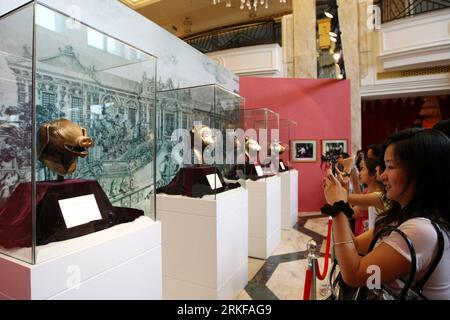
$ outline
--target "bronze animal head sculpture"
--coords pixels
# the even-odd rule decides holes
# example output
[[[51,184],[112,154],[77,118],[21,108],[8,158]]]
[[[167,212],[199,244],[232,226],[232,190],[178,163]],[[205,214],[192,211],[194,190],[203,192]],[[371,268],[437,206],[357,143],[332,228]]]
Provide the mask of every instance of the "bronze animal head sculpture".
[[[37,158],[52,171],[61,176],[66,176],[71,174],[75,171],[77,164],[77,157],[86,157],[88,154],[88,148],[94,144],[93,139],[87,136],[87,130],[72,122],[66,119],[59,119],[44,124],[39,128],[38,135]]]
[[[250,159],[254,162],[257,160],[257,154],[261,149],[262,148],[257,141],[249,137],[245,137],[245,147],[246,163],[249,163]]]
[[[192,147],[194,144],[194,139],[199,139],[202,143],[202,147],[207,147],[205,146],[211,145],[215,143],[212,132],[211,128],[206,125],[194,125],[191,131],[191,141]]]
[[[274,154],[277,155],[277,154],[279,155],[283,154],[283,153],[286,149],[286,147],[278,141],[273,141],[270,145],[270,155]]]
[[[193,151],[195,159],[194,162],[196,164],[203,164],[203,152],[205,148],[215,143],[213,135],[211,128],[205,125],[194,125],[190,132],[191,138],[191,147]],[[201,147],[195,143],[197,142],[198,144],[201,140]]]

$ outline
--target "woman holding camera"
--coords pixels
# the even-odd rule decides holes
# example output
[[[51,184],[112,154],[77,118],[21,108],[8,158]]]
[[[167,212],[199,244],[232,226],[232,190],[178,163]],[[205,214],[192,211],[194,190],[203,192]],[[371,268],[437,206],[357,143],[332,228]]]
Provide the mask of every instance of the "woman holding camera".
[[[361,170],[359,174],[359,180],[368,187],[365,192],[361,194],[349,194],[347,201],[353,205],[358,204],[358,206],[355,210],[355,214],[352,217],[356,219],[355,226],[355,234],[358,235],[362,233],[361,231],[362,227],[359,222],[361,220],[366,219],[368,227],[366,229],[374,228],[375,219],[379,213],[383,212],[388,209],[390,204],[385,195],[384,185],[377,180],[376,168],[378,167],[378,160],[372,158],[368,158],[361,161]]]
[[[328,204],[327,211],[333,218],[333,226],[335,245],[335,252],[343,279],[347,285],[354,287],[365,287],[374,267],[379,271],[381,284],[386,284],[393,292],[398,292],[402,285],[396,280],[407,278],[411,269],[411,258],[409,248],[404,239],[395,232],[382,238],[371,252],[367,252],[375,234],[387,226],[395,226],[412,240],[417,259],[415,281],[420,280],[430,267],[437,254],[438,246],[438,236],[430,220],[436,221],[444,232],[444,250],[443,255],[436,268],[424,286],[423,295],[429,299],[450,299],[450,250],[449,241],[450,219],[450,141],[443,133],[433,130],[405,130],[391,136],[385,144],[384,161],[386,167],[381,177],[386,189],[386,195],[392,202],[392,207],[378,218],[374,230],[372,229],[355,238],[351,231],[347,217],[352,211],[348,203],[348,193],[333,175],[328,175],[324,180],[324,194]]]
[[[347,202],[354,207],[355,215],[352,217],[356,219],[355,228],[355,234],[359,235],[358,219],[365,215],[364,212],[368,212],[368,229],[374,228],[375,219],[381,213],[386,211],[390,208],[391,204],[389,200],[386,196],[386,192],[379,176],[378,172],[380,167],[378,158],[367,158],[361,162],[361,171],[358,175],[357,170],[352,169],[349,175],[337,170],[337,177],[348,193]],[[358,187],[360,182],[365,184],[367,188],[365,192],[361,192]],[[350,178],[353,185],[354,193],[350,193],[349,182],[348,175]]]

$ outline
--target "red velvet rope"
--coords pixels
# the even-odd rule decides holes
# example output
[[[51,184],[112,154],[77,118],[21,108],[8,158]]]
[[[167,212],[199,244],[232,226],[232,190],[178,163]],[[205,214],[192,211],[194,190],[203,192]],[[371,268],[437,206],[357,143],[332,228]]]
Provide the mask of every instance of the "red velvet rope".
[[[312,279],[312,270],[309,268],[308,268],[305,275],[305,282],[303,296],[303,300],[310,300],[311,285]]]
[[[328,226],[327,241],[325,257],[324,268],[323,273],[320,273],[320,267],[319,269],[318,259],[316,259],[316,277],[320,280],[324,280],[328,272],[329,259],[330,251],[331,236],[332,226],[332,218],[330,218],[328,222]]]

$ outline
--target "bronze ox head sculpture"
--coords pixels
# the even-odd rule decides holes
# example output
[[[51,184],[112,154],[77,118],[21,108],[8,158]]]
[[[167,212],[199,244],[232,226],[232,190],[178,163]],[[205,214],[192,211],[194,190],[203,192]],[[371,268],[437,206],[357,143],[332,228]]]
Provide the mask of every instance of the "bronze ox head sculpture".
[[[38,131],[38,137],[37,156],[40,161],[52,171],[61,176],[71,175],[76,169],[78,157],[86,157],[88,154],[88,150],[94,143],[93,139],[87,136],[87,130],[72,122],[66,119],[60,119],[42,124]]]

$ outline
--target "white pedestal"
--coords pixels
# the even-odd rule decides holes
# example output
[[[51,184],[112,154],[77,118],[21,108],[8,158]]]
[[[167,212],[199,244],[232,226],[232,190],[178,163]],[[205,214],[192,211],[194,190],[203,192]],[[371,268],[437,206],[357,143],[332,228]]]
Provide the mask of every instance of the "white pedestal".
[[[132,222],[118,225],[108,229],[77,238],[53,243],[45,246],[37,247],[37,264],[31,265],[0,254],[0,299],[40,300],[45,299],[83,300],[112,299],[162,299],[161,225],[147,217],[141,217]],[[60,255],[63,247],[66,251],[64,255]]]
[[[157,217],[162,223],[163,272],[163,299],[233,299],[248,283],[248,193],[243,187],[217,194],[215,200],[213,196],[206,196],[202,198],[193,198],[161,194],[157,195]]]
[[[277,176],[267,178],[255,181],[247,180],[246,185],[249,195],[249,247],[249,256],[262,259],[267,259],[279,244],[281,240],[281,178]]]
[[[290,230],[296,223],[298,219],[298,171],[294,169],[280,173],[281,179],[281,194],[282,198],[281,203],[281,215],[282,219],[281,225],[282,229]]]

